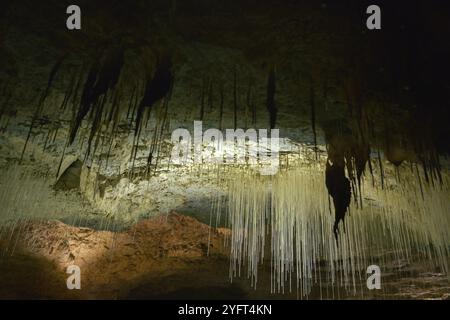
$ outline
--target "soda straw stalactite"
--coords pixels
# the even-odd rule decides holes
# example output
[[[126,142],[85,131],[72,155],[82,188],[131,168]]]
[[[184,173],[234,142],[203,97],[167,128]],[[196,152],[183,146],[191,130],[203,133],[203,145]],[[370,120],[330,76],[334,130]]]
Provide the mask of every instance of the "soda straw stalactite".
[[[450,240],[450,200],[447,195],[450,190],[448,172],[442,180],[446,183],[442,189],[434,187],[430,184],[423,186],[423,198],[419,196],[416,173],[405,166],[400,167],[402,182],[391,179],[384,181],[385,187],[381,188],[381,172],[375,172],[376,186],[369,180],[362,180],[363,189],[368,200],[363,207],[350,203],[352,215],[346,219],[345,233],[341,233],[337,243],[333,230],[334,220],[328,213],[327,189],[323,182],[323,167],[312,164],[293,167],[271,178],[257,176],[245,171],[236,174],[240,177],[230,179],[228,193],[228,218],[231,229],[230,250],[231,255],[230,274],[232,278],[245,275],[251,278],[253,285],[257,286],[259,265],[271,264],[272,276],[272,292],[298,291],[300,295],[307,295],[319,279],[321,270],[327,270],[331,287],[342,287],[347,293],[359,294],[358,278],[365,281],[366,268],[374,262],[375,257],[382,257],[377,263],[384,266],[388,260],[413,262],[424,260],[446,273],[448,269],[447,261],[450,256],[448,244]],[[395,168],[383,168],[393,172]],[[265,250],[265,246],[270,246],[270,250]]]

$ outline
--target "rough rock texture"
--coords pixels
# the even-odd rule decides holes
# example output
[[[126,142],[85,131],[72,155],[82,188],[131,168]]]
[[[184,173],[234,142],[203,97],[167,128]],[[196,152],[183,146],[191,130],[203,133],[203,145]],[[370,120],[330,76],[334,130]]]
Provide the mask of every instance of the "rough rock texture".
[[[209,268],[218,261],[226,259],[227,253],[224,247],[224,238],[222,234],[192,218],[172,213],[157,218],[142,220],[127,231],[116,233],[69,226],[57,221],[25,222],[17,226],[18,231],[9,242],[7,237],[2,238],[2,250],[13,257],[25,255],[33,259],[42,260],[51,267],[43,272],[51,272],[57,275],[56,279],[65,279],[64,273],[69,265],[76,265],[80,267],[82,276],[82,291],[64,292],[63,297],[103,298],[116,298],[124,294],[143,279],[159,278],[194,270],[196,268]],[[53,278],[51,282],[42,283],[38,297],[42,295],[58,296],[65,285],[65,281],[58,283]],[[14,288],[9,288],[11,296],[15,292]],[[9,259],[4,257],[1,262],[6,263],[4,259]],[[6,279],[2,276],[2,282]]]
[[[67,1],[49,1],[40,5],[28,0],[6,2],[4,13],[4,35],[1,39],[0,98],[0,128],[5,134],[0,140],[2,166],[17,161],[57,177],[63,156],[78,157],[91,172],[86,194],[96,208],[108,215],[121,215],[134,222],[141,216],[183,208],[220,190],[203,187],[208,179],[192,179],[184,172],[174,173],[183,182],[173,187],[175,178],[163,172],[168,168],[160,161],[167,156],[170,133],[180,127],[191,129],[193,120],[203,120],[205,128],[267,128],[275,121],[283,136],[296,142],[343,148],[347,161],[356,163],[354,174],[359,179],[369,156],[377,156],[372,150],[379,149],[387,160],[397,165],[409,161],[423,164],[426,180],[439,180],[439,171],[444,165],[435,152],[445,153],[447,146],[448,90],[446,37],[450,30],[439,21],[446,21],[442,3],[434,11],[422,10],[419,3],[411,4],[411,15],[389,3],[383,4],[383,30],[368,33],[361,17],[365,15],[366,3],[350,0],[344,7],[330,1],[313,2],[277,1],[270,0],[258,2],[251,0],[227,3],[223,1],[135,1],[131,4],[114,1],[106,5],[84,1],[79,2],[83,12],[83,29],[76,32],[68,32],[63,23]],[[158,74],[173,75],[174,83],[169,95],[164,80],[160,82],[167,99],[152,101],[141,116],[138,106],[144,100],[146,88]],[[171,71],[161,69],[161,61],[170,54]],[[137,138],[135,129],[138,122],[145,124]],[[150,189],[143,186],[150,180]]]

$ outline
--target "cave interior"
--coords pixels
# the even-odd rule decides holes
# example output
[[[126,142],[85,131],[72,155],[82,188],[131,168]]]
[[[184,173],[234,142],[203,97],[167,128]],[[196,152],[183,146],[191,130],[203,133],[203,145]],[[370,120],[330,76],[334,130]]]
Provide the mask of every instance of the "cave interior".
[[[368,1],[221,0],[77,1],[81,14],[81,29],[67,30],[69,0],[3,0],[0,15],[0,298],[5,299],[268,299],[448,299],[450,295],[450,125],[450,5],[445,1],[377,1],[381,12],[381,29],[371,30],[366,26]],[[375,265],[382,270],[382,289],[367,290],[367,267]],[[68,290],[68,268],[75,265],[81,270],[81,290]],[[226,139],[229,132],[241,129],[245,137]],[[175,133],[184,133],[183,145]]]

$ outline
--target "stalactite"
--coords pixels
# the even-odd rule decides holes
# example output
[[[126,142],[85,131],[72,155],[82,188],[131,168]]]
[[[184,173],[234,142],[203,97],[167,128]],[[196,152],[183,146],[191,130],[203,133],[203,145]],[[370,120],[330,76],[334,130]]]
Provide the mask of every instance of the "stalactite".
[[[164,100],[163,109],[163,116],[161,124],[160,129],[158,140],[157,155],[155,166],[155,171],[157,170],[159,159],[160,161],[160,154],[161,144],[163,139],[163,135],[167,120],[168,116],[169,107],[169,103],[172,95],[173,86],[173,82],[167,96]]]
[[[67,55],[65,54],[60,57],[52,68],[50,72],[48,81],[47,85],[40,98],[36,107],[34,115],[32,117],[31,121],[25,142],[20,158],[19,163],[21,163],[25,152],[35,124],[42,111],[43,106],[46,99],[50,91],[55,77],[61,66],[63,61]]]
[[[98,131],[101,125],[101,120],[104,107],[106,103],[107,98],[107,94],[104,94],[101,99],[93,110],[95,110],[95,113],[93,121],[91,126],[90,133],[88,139],[88,144],[86,152],[86,160],[90,154],[91,150],[92,141],[94,137]],[[94,150],[93,154],[95,154],[95,147]]]
[[[147,179],[149,179],[150,172],[150,168],[153,160],[153,155],[154,155],[158,139],[158,120],[153,131],[153,135],[152,137],[148,155],[147,159],[147,163],[146,170]]]
[[[43,151],[45,151],[45,150],[47,146],[48,141],[50,136],[51,130],[48,130],[46,136],[45,140],[44,141]]]
[[[424,198],[424,194],[422,182],[419,171],[418,166],[419,165],[415,164],[416,172],[419,185],[422,198],[423,200]]]
[[[130,119],[130,127],[132,127],[133,122],[135,119],[135,114],[136,114],[139,103],[138,93],[139,89],[139,82],[137,86],[137,91],[136,91],[134,103],[132,107],[132,111]],[[143,86],[145,90],[145,81],[143,85]]]
[[[65,93],[64,98],[61,104],[60,109],[62,111],[64,111],[74,91],[76,95],[75,87],[74,89],[76,78],[76,73],[74,72],[70,80],[68,88]]]
[[[141,126],[137,126],[137,134],[135,130],[135,133],[133,137],[133,140],[130,158],[131,163],[131,167],[129,171],[129,178],[132,179],[133,177],[135,165],[137,154],[138,149],[139,145],[139,141],[141,133],[142,128]]]
[[[315,96],[314,89],[314,85],[311,79],[310,88],[310,97],[311,117],[311,121],[313,136],[314,149],[316,157],[317,160],[317,142],[316,123]]]
[[[348,208],[350,204],[351,196],[351,192],[350,181],[345,175],[345,171],[343,166],[339,164],[339,161],[334,161],[337,159],[328,159],[326,165],[326,179],[325,181],[328,192],[332,198],[334,206],[335,212],[335,221],[333,226],[333,230],[336,240],[338,239],[338,226],[340,221],[344,222],[345,216]]]
[[[199,117],[200,121],[203,121],[204,117],[205,107],[205,94],[206,80],[204,77],[202,81],[201,94],[200,109],[200,113]]]
[[[252,81],[249,81],[247,92],[246,103],[247,101],[247,108],[250,112],[251,116],[251,122],[252,126],[256,126],[256,110],[255,106],[252,102]]]
[[[76,116],[71,126],[69,138],[70,145],[75,139],[76,134],[78,130],[81,125],[81,122],[86,115],[89,111],[92,103],[95,103],[91,99],[91,91],[95,84],[99,70],[99,62],[95,61],[92,65],[90,69],[82,91],[79,108]]]
[[[276,123],[277,119],[277,113],[278,111],[275,102],[276,83],[275,74],[275,69],[276,68],[272,67],[269,72],[267,83],[267,99],[266,104],[269,115],[270,121],[269,119],[270,127],[271,129],[275,128]]]
[[[230,247],[230,277],[246,275],[251,278],[254,286],[258,285],[258,274],[261,264],[270,263],[272,292],[282,292],[296,290],[290,285],[292,279],[301,295],[307,295],[320,276],[316,269],[326,266],[328,283],[338,291],[340,286],[354,294],[358,292],[357,279],[364,279],[367,266],[371,264],[373,257],[380,257],[380,253],[384,253],[379,263],[385,265],[390,253],[399,261],[427,260],[444,272],[448,269],[447,260],[450,255],[448,246],[450,218],[447,213],[450,208],[450,202],[448,197],[449,185],[445,185],[443,190],[429,186],[423,189],[424,199],[416,196],[417,187],[415,174],[402,169],[402,184],[389,180],[389,186],[381,189],[363,181],[364,187],[372,202],[358,208],[349,203],[352,214],[346,221],[346,231],[335,241],[333,227],[337,221],[327,213],[327,190],[323,183],[323,169],[319,166],[310,164],[292,167],[272,178],[266,178],[243,171],[236,172],[239,178],[234,177],[229,180],[227,212],[231,230]],[[342,167],[331,167],[332,173],[337,176],[335,180],[343,180]],[[376,186],[380,183],[381,177],[378,171]],[[222,200],[218,197],[216,207]],[[266,245],[270,245],[270,250],[265,250]],[[407,211],[409,219],[404,218]],[[346,184],[349,191],[348,179]]]
[[[209,82],[208,93],[208,106],[209,112],[212,112],[213,110],[213,82],[212,78]]]
[[[58,178],[65,155],[66,149],[68,144],[66,143],[64,146],[63,151],[60,158],[56,172],[55,178]]]
[[[157,58],[156,68],[152,78],[148,80],[145,87],[144,96],[139,104],[136,117],[135,137],[138,133],[141,121],[145,108],[151,109],[154,103],[160,100],[165,97],[168,93],[172,84],[173,80],[173,75],[171,69],[172,63],[170,53],[164,52]]]
[[[238,103],[237,98],[238,100],[237,93],[237,67],[236,64],[234,68],[233,79],[233,102],[234,128],[236,131],[237,127],[237,119]]]
[[[129,101],[128,106],[126,117],[126,119],[133,119],[133,117],[131,117],[131,113],[133,108],[133,102],[135,93],[136,95],[137,90],[137,86],[133,86],[133,87]]]
[[[384,173],[382,161],[380,152],[381,151],[377,150],[377,157],[379,166],[381,182],[382,189],[384,189]]]
[[[83,64],[80,68],[79,75],[74,88],[71,101],[73,111],[74,110],[76,110],[78,99],[79,94],[78,93],[80,89],[81,85],[83,81],[85,69],[85,65]]]
[[[57,122],[56,127],[54,131],[53,140],[52,138],[52,143],[55,143],[57,135],[58,135],[58,132],[60,127],[58,123]]]
[[[78,130],[84,117],[91,111],[91,115],[95,117],[98,113],[95,109],[96,105],[103,107],[104,103],[100,104],[97,103],[99,99],[110,91],[114,90],[119,80],[120,75],[124,62],[124,53],[123,48],[113,48],[106,52],[105,53],[102,62],[101,59],[96,59],[92,65],[88,74],[87,79],[84,85],[78,112],[74,122],[71,127],[69,142],[73,143]]]
[[[220,96],[219,113],[219,129],[222,130],[223,128],[223,120],[224,102],[224,85],[222,81],[220,88]]]

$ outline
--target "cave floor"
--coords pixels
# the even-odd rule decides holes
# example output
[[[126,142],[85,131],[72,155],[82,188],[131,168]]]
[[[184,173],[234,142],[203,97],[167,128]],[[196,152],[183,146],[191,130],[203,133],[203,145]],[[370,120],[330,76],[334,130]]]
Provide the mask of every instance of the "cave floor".
[[[125,232],[113,232],[70,226],[58,221],[28,221],[17,224],[14,232],[2,232],[0,244],[0,299],[7,299],[448,299],[450,295],[450,286],[448,278],[437,270],[430,271],[429,267],[416,263],[406,264],[396,271],[382,274],[382,290],[368,290],[365,286],[366,279],[358,279],[356,293],[338,286],[332,286],[327,279],[328,274],[325,267],[318,270],[319,277],[308,296],[302,296],[293,283],[291,293],[287,283],[285,293],[270,293],[270,261],[266,261],[259,269],[258,283],[255,290],[244,274],[229,281],[229,249],[225,243],[230,230],[212,228],[190,217],[172,213],[159,217],[142,220]],[[66,284],[67,277],[66,268],[70,265],[79,265],[81,272],[81,290],[68,290]]]

